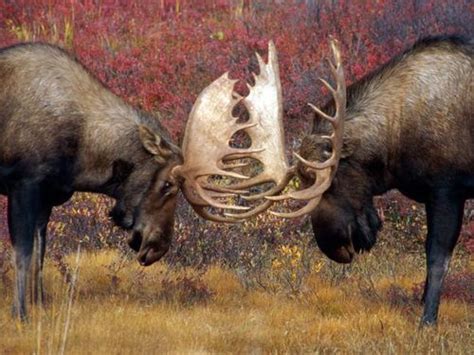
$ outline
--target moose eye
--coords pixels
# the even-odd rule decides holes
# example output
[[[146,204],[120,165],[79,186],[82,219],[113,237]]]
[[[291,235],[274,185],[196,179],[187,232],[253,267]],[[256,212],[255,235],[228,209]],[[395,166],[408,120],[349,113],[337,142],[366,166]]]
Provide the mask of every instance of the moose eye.
[[[173,185],[171,182],[167,181],[166,180],[163,184],[162,189],[161,187],[161,192],[164,194],[168,192],[169,192],[169,191]]]
[[[329,159],[332,155],[332,151],[328,150],[324,150],[323,153],[323,158],[325,159]]]

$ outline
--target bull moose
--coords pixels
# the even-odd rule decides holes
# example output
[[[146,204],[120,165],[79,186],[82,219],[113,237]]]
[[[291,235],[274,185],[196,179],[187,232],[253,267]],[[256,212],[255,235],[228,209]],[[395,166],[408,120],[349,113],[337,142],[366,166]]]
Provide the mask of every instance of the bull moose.
[[[173,217],[176,201],[176,188],[168,181],[171,169],[182,162],[179,149],[173,144],[163,128],[151,115],[134,110],[104,87],[75,60],[58,47],[45,44],[20,44],[0,50],[0,193],[8,196],[8,226],[15,253],[16,273],[16,291],[13,312],[24,320],[27,315],[25,301],[28,276],[34,249],[35,259],[32,293],[34,302],[40,301],[43,290],[41,272],[45,250],[47,224],[53,207],[67,201],[75,191],[89,191],[103,193],[118,200],[110,214],[116,223],[125,228],[134,230],[133,248],[139,250],[139,260],[145,264],[163,254],[168,247],[173,226]]]
[[[185,197],[197,213],[206,219],[218,222],[232,222],[253,216],[269,208],[273,202],[268,199],[283,190],[296,168],[288,166],[284,152],[281,90],[275,45],[269,42],[268,64],[258,55],[259,72],[245,99],[233,91],[236,80],[231,80],[226,73],[205,88],[197,98],[187,123],[181,148],[174,144],[164,128],[154,116],[131,107],[109,90],[70,54],[56,46],[39,43],[26,43],[0,49],[0,183],[0,194],[8,196],[8,226],[15,254],[15,292],[13,312],[22,319],[27,318],[26,295],[28,280],[32,280],[32,301],[37,304],[42,298],[43,290],[41,273],[46,246],[46,231],[52,208],[69,200],[75,191],[101,193],[114,198],[116,202],[110,214],[114,222],[122,228],[132,230],[128,243],[138,254],[139,263],[146,266],[160,259],[170,247],[178,191],[182,190]],[[264,168],[257,176],[248,176],[238,169],[247,164],[240,159],[258,160]],[[253,142],[247,147],[235,147],[229,142],[238,131],[245,131]],[[233,115],[233,108],[241,102],[248,110],[248,119],[243,121]],[[245,189],[270,181],[276,186],[261,193],[253,194]],[[228,200],[238,194],[246,194],[247,199],[261,202],[243,206]],[[346,93],[340,61],[337,68],[339,93]],[[334,55],[340,59],[338,49],[333,44]],[[223,178],[231,182],[222,185]]]
[[[318,246],[330,258],[341,263],[351,262],[355,253],[370,250],[375,243],[381,222],[373,204],[373,196],[380,195],[391,189],[397,189],[409,198],[425,204],[428,228],[426,241],[427,273],[423,299],[425,303],[422,324],[436,324],[442,284],[447,272],[451,255],[460,233],[465,201],[474,197],[474,41],[452,36],[427,38],[418,42],[410,49],[390,61],[380,69],[347,88],[347,100],[343,138],[338,156],[339,164],[330,188],[326,191],[311,215],[312,224]],[[325,159],[332,145],[320,136],[332,132],[326,120],[315,119],[312,133],[303,139],[299,155],[309,160]],[[304,180],[312,177],[311,171],[302,165],[299,170]],[[334,103],[327,103],[325,112],[334,111]]]

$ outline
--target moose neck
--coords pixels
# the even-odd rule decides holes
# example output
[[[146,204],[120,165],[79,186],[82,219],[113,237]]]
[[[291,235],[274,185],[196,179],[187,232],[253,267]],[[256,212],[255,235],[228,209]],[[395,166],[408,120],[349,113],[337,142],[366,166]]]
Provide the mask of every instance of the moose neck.
[[[88,191],[104,193],[113,196],[114,186],[121,183],[136,169],[152,166],[154,163],[153,158],[143,147],[138,135],[138,124],[145,124],[158,133],[167,136],[157,120],[145,113],[139,112],[106,90],[94,103],[85,108],[90,111],[84,113],[86,117],[95,117],[85,121],[82,134],[81,148],[76,166],[77,174],[74,182],[75,188],[80,191]]]
[[[396,78],[398,73],[389,69],[366,79],[350,87],[348,91],[348,98],[347,117],[345,126],[346,136],[357,142],[353,154],[350,158],[353,164],[357,164],[369,173],[372,195],[380,195],[393,188],[397,188],[396,175],[399,161],[401,140],[400,139],[401,126],[404,119],[404,112],[393,107],[403,107],[404,95],[409,89],[409,81],[402,78]],[[398,85],[393,85],[395,80]]]

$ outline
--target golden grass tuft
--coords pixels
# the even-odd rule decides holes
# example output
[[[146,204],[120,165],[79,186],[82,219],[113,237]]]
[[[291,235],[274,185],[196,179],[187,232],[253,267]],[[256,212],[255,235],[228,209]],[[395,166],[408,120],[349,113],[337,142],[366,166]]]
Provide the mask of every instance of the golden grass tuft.
[[[399,276],[383,274],[373,278],[373,291],[378,297],[367,295],[367,288],[359,287],[360,279],[330,280],[319,270],[308,275],[299,293],[276,292],[262,288],[246,289],[232,270],[218,265],[212,266],[204,271],[171,268],[162,263],[143,269],[133,260],[115,252],[105,251],[98,253],[84,253],[81,258],[75,295],[72,300],[70,327],[65,335],[66,306],[71,297],[67,285],[57,270],[48,262],[45,269],[47,305],[44,311],[36,308],[30,309],[31,321],[25,325],[11,319],[10,310],[12,295],[11,284],[0,284],[0,290],[5,296],[0,301],[0,348],[3,353],[59,353],[66,334],[65,350],[69,353],[160,353],[165,352],[186,353],[229,352],[233,353],[260,352],[419,353],[468,353],[473,349],[472,323],[473,305],[450,300],[443,301],[439,327],[419,330],[418,323],[421,307],[414,301],[399,305],[390,304],[386,296],[389,289],[395,286],[408,293],[413,284],[419,282],[421,276],[413,263],[412,278],[407,271]],[[74,269],[76,255],[67,257],[67,263]]]

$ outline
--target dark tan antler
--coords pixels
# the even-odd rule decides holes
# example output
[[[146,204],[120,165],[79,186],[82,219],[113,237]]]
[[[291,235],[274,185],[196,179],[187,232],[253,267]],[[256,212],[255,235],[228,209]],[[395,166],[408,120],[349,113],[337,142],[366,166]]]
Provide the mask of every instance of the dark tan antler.
[[[335,102],[335,113],[333,117],[329,115],[310,103],[309,105],[314,111],[323,118],[329,121],[333,128],[333,133],[329,136],[324,136],[321,138],[330,140],[332,145],[332,153],[329,159],[323,162],[312,162],[305,159],[298,154],[294,153],[295,157],[304,165],[308,172],[314,174],[315,180],[312,186],[300,191],[294,191],[284,195],[276,196],[269,196],[266,198],[275,201],[291,199],[308,201],[307,205],[297,211],[285,213],[270,211],[273,214],[280,217],[288,218],[299,217],[312,211],[318,205],[323,194],[330,186],[336,172],[339,163],[343,141],[343,137],[346,105],[346,88],[344,74],[339,46],[337,41],[333,39],[330,43],[333,55],[334,61],[328,60],[330,68],[336,82],[336,88],[333,88],[325,79],[320,79],[332,94]],[[293,166],[290,173],[295,173],[296,169]]]

